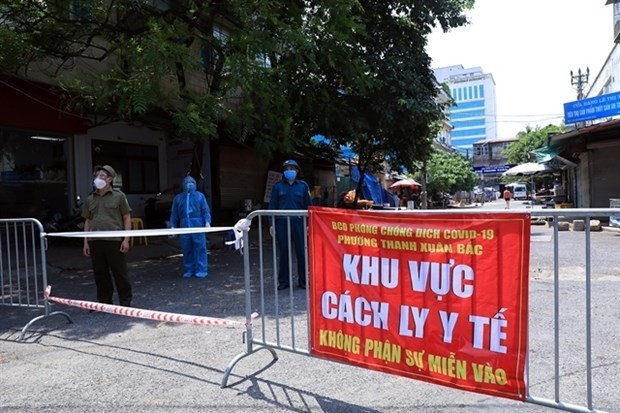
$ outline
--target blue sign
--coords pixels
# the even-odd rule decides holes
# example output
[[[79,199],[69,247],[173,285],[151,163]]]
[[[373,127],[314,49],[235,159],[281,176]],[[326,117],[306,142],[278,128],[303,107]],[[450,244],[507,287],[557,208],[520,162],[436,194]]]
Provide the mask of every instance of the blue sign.
[[[620,91],[612,93],[566,103],[564,105],[564,112],[565,124],[575,123],[590,120],[614,116],[620,114]]]
[[[474,166],[473,168],[475,173],[489,174],[493,174],[502,173],[506,171],[515,165],[497,165],[495,166]]]

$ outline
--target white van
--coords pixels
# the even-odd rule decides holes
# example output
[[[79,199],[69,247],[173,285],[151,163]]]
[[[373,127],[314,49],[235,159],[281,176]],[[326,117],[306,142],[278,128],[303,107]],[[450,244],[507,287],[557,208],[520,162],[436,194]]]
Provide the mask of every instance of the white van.
[[[512,184],[513,199],[517,200],[521,199],[526,200],[528,199],[528,195],[527,186],[524,184]]]

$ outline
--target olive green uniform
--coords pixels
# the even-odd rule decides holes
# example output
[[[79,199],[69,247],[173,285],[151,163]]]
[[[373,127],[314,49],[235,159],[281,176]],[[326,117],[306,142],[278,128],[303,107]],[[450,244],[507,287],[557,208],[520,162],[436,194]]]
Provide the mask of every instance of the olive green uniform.
[[[115,285],[118,293],[120,305],[130,306],[132,298],[132,288],[128,278],[126,255],[120,251],[121,237],[113,238],[96,238],[89,241],[91,257],[97,290],[97,300],[102,303],[111,304]],[[123,215],[130,213],[131,209],[123,192],[111,188],[104,195],[99,195],[97,191],[91,193],[83,207],[82,216],[91,221],[91,231],[124,230]]]

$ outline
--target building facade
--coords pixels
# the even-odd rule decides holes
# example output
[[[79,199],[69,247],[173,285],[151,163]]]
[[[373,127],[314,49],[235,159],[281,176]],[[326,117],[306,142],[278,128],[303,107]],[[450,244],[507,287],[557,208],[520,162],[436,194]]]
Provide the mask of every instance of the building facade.
[[[503,152],[509,145],[518,140],[515,136],[510,138],[503,138],[491,140],[482,140],[474,143],[473,148],[472,165],[479,178],[479,182],[480,186],[489,187],[493,187],[498,190],[502,184],[501,182],[502,174],[515,164],[508,164]]]
[[[452,126],[451,137],[451,145],[461,153],[469,157],[473,154],[473,144],[481,140],[494,140],[497,136],[495,84],[492,74],[485,74],[480,67],[465,68],[461,65],[456,65],[434,69],[435,76],[438,82],[449,86],[451,96],[456,105],[451,107],[449,121]]]

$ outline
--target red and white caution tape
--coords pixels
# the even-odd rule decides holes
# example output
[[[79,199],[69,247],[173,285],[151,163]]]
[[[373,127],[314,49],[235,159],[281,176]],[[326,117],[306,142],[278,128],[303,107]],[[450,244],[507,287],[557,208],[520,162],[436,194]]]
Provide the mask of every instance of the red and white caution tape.
[[[166,322],[202,325],[231,326],[235,327],[246,326],[248,323],[217,318],[187,315],[175,313],[162,312],[128,307],[78,300],[55,297],[50,296],[52,286],[47,286],[45,290],[44,299],[71,306],[76,307],[130,317],[147,319]],[[258,314],[254,313],[251,318],[255,318]]]

